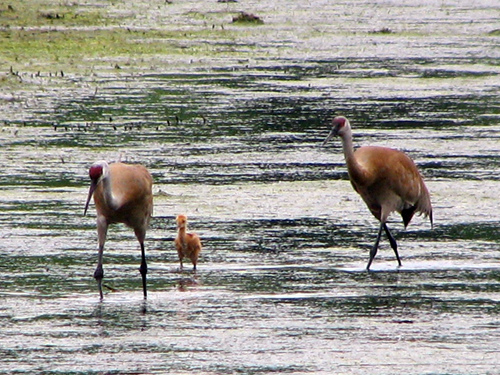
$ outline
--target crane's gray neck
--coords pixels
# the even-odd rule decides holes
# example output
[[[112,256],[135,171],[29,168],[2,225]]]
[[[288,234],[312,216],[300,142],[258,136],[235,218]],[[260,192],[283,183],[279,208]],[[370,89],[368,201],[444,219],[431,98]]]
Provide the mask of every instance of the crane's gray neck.
[[[109,173],[109,169],[106,169],[106,173],[104,173],[101,182],[103,186],[103,197],[106,203],[106,205],[112,209],[116,209],[118,207],[118,203],[116,198],[113,193],[112,188],[112,184],[111,177]]]
[[[354,149],[351,130],[349,129],[343,134],[342,139],[343,150],[346,162],[347,163],[349,164],[349,162],[354,162]]]
[[[352,134],[349,128],[343,135],[342,138],[343,150],[350,179],[352,183],[363,179],[365,175],[365,171],[357,161],[355,157],[355,151],[353,145]]]

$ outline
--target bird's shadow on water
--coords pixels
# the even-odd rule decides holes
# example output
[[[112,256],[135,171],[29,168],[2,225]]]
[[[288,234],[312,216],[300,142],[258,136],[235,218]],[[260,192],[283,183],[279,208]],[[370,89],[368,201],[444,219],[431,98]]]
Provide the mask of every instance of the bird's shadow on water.
[[[148,322],[150,317],[158,313],[158,303],[165,297],[159,296],[153,292],[148,294],[148,298],[142,298],[138,297],[138,293],[131,293],[121,292],[113,288],[110,293],[105,295],[104,299],[100,299],[96,296],[97,300],[91,313],[91,317],[96,320],[96,325],[101,327],[107,331],[111,328],[126,327],[143,330],[147,329],[149,326]],[[168,293],[173,292],[187,292],[197,290],[202,283],[200,273],[193,270],[185,270],[177,270],[179,276]]]
[[[103,299],[96,302],[91,313],[92,324],[100,328],[100,335],[109,336],[113,331],[124,330],[137,330],[142,331],[147,330],[150,326],[148,317],[155,312],[152,302],[145,299],[140,299],[134,300],[128,299],[112,300]]]

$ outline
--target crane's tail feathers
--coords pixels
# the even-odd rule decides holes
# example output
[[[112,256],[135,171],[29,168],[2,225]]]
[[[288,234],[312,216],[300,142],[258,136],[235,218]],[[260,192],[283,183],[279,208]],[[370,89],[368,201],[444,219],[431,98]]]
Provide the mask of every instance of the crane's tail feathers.
[[[413,217],[416,210],[417,205],[412,206],[408,207],[410,208],[406,208],[401,211],[401,215],[404,223],[405,228],[405,230],[408,225]]]
[[[411,206],[402,210],[401,215],[405,224],[405,228],[407,226],[416,212],[420,216],[427,217],[430,219],[431,227],[433,227],[433,218],[432,205],[429,192],[422,180],[421,182],[421,193],[419,199]]]
[[[402,218],[404,223],[405,228],[405,230],[408,225],[416,212],[420,215],[419,216],[423,215],[425,217],[429,217],[431,225],[431,228],[433,228],[433,218],[432,209],[427,210],[427,209],[421,207],[417,204],[414,205],[409,207],[402,210],[401,213]]]

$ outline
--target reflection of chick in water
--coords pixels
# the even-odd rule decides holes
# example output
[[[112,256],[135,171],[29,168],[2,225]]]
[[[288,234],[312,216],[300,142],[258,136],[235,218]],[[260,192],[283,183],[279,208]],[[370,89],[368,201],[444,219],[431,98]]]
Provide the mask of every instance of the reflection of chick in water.
[[[197,288],[200,284],[195,275],[194,277],[187,278],[183,278],[178,281],[176,286],[178,291],[183,292],[185,292],[191,290],[197,290]]]
[[[192,261],[193,265],[193,269],[196,270],[197,262],[199,255],[201,251],[201,244],[200,239],[198,235],[194,233],[187,233],[187,217],[184,215],[178,215],[176,219],[178,231],[177,239],[176,237],[175,242],[180,262],[180,268],[183,269],[183,258],[186,257]]]

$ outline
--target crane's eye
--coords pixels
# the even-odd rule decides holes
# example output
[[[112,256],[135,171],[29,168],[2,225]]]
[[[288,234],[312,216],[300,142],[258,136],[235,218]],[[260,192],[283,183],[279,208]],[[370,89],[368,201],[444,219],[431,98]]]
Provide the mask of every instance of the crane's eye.
[[[94,181],[98,180],[102,175],[103,171],[103,167],[100,165],[94,165],[90,167],[89,172],[89,177]]]
[[[335,121],[333,125],[335,127],[338,129],[340,129],[344,127],[345,126],[345,122],[344,122],[340,120],[336,121]]]
[[[337,127],[337,129],[340,129],[345,126],[346,122],[346,119],[340,116],[333,119],[333,126]]]

